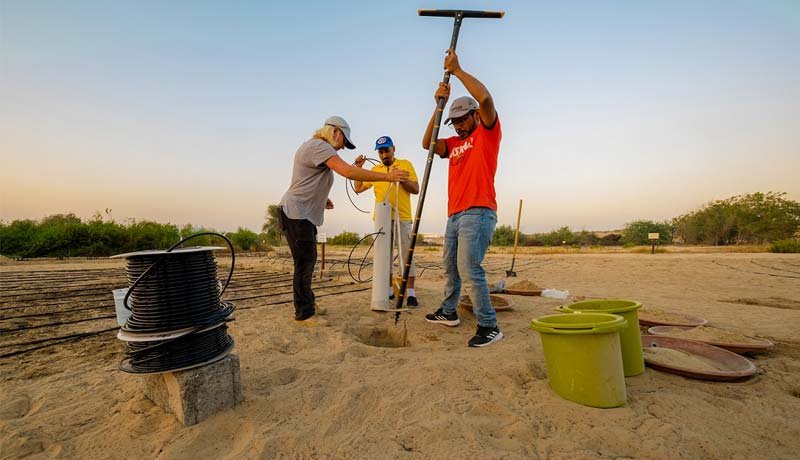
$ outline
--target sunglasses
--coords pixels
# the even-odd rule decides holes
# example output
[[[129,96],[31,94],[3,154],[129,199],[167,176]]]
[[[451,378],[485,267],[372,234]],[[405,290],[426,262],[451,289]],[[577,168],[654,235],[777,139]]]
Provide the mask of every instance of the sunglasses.
[[[378,151],[381,155],[382,154],[390,153],[390,148],[384,147],[380,148],[379,147]]]

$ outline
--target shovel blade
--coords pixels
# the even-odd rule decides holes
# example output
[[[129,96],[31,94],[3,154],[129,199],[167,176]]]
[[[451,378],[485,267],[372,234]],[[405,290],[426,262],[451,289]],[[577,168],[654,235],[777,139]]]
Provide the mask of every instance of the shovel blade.
[[[506,273],[507,277],[517,277],[517,275],[515,271],[510,270],[506,270]]]

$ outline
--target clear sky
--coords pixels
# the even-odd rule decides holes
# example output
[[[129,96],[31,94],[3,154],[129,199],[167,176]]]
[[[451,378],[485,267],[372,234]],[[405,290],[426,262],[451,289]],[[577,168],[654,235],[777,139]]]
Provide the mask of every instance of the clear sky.
[[[331,114],[341,115],[349,121],[358,151],[341,151],[348,162],[361,152],[374,156],[373,141],[383,133],[394,137],[399,157],[410,159],[422,177],[426,153],[420,148],[421,136],[434,106],[433,93],[442,76],[442,62],[452,29],[452,20],[417,17],[417,8],[495,9],[508,12],[503,20],[465,20],[457,49],[463,67],[484,82],[494,97],[504,131],[496,181],[500,223],[514,224],[518,199],[524,199],[523,231],[544,231],[567,224],[575,229],[618,229],[631,219],[669,219],[712,200],[754,191],[783,191],[800,200],[800,4],[797,0],[649,1],[450,1],[406,2],[74,1],[0,0],[0,219],[35,218],[66,211],[86,216],[109,207],[117,219],[136,218],[183,224],[189,222],[231,231],[239,225],[259,230],[267,203],[277,203],[288,185],[294,151]],[[328,212],[323,230],[331,234],[347,229],[363,233],[371,229],[371,218],[358,212],[346,201],[344,179],[337,176],[331,195],[337,209]],[[442,233],[446,217],[446,162],[435,161],[421,231]],[[362,207],[372,206],[367,193],[357,198]],[[453,98],[466,91],[455,82]]]

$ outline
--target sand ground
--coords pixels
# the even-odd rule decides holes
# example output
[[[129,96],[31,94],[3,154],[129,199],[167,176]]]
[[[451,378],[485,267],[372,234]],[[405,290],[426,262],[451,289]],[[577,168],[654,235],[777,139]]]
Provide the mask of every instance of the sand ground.
[[[186,429],[143,396],[139,377],[117,371],[124,346],[109,333],[0,360],[0,458],[144,458],[177,459],[215,458],[512,459],[559,458],[582,459],[715,459],[798,458],[800,442],[800,255],[754,254],[583,254],[524,255],[517,262],[519,275],[544,287],[567,289],[573,296],[629,298],[662,310],[703,316],[716,326],[767,338],[777,344],[770,352],[750,357],[759,369],[757,376],[743,382],[715,383],[693,380],[648,369],[640,376],[627,378],[628,404],[618,409],[594,409],[563,400],[550,391],[540,338],[528,326],[531,319],[552,312],[562,301],[538,297],[510,297],[515,309],[497,316],[507,338],[483,350],[465,347],[476,325],[468,314],[457,329],[426,323],[423,314],[436,308],[444,285],[434,252],[423,254],[432,265],[421,275],[417,289],[423,309],[404,315],[396,326],[391,315],[369,312],[369,290],[319,298],[329,312],[309,325],[298,325],[291,317],[291,305],[267,305],[263,298],[236,302],[243,308],[230,328],[240,357],[244,403]],[[0,267],[0,279],[9,286],[20,270],[120,270],[119,262],[8,263]],[[274,260],[250,258],[237,262],[249,273],[279,271]],[[12,343],[47,335],[46,327],[26,333],[2,332],[0,353]],[[510,255],[489,255],[490,280],[497,280],[508,265]],[[113,319],[100,319],[91,327],[114,326]],[[0,320],[0,328],[22,324],[19,320]]]

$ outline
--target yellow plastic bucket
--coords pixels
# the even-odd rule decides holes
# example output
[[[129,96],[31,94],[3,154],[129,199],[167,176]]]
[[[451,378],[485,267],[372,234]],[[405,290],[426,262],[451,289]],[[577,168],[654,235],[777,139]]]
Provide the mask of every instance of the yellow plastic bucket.
[[[641,303],[635,301],[619,299],[605,299],[601,300],[588,300],[576,302],[559,307],[558,310],[565,313],[606,313],[622,316],[628,325],[619,332],[625,375],[627,377],[639,375],[645,371],[638,317],[638,310],[642,307]]]
[[[620,407],[626,403],[626,391],[620,342],[619,331],[626,326],[626,320],[619,315],[586,313],[587,314],[559,314],[543,316],[532,321],[531,328],[540,334],[544,352],[550,386],[560,397],[588,406],[602,408]]]

